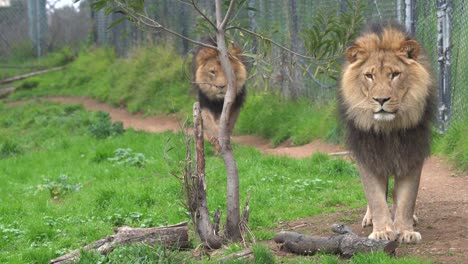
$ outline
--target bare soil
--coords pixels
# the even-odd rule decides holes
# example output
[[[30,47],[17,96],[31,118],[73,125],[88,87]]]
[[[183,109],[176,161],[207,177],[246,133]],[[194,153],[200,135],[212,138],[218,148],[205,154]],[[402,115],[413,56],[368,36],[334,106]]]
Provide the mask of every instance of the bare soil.
[[[402,245],[398,248],[397,256],[413,256],[431,260],[436,263],[468,263],[468,174],[459,173],[452,169],[439,157],[432,157],[425,161],[417,204],[417,214],[419,222],[415,229],[420,232],[423,238],[423,242],[416,245]],[[48,97],[49,100],[62,103],[71,103],[82,104],[87,109],[95,111],[105,111],[109,113],[113,121],[121,121],[125,128],[132,128],[149,132],[178,131],[181,127],[181,122],[177,120],[175,116],[161,116],[145,117],[141,114],[131,115],[124,109],[113,108],[107,105],[88,98],[76,97]],[[306,234],[326,236],[330,235],[329,227],[335,223],[345,223],[352,227],[355,232],[364,236],[371,232],[371,228],[362,228],[360,224],[366,208],[355,210],[340,209],[340,212],[320,215],[282,223],[278,230],[288,230]],[[333,153],[344,151],[341,146],[328,144],[318,140],[302,146],[293,146],[288,142],[284,143],[276,148],[272,148],[268,140],[249,135],[233,136],[234,142],[255,147],[267,154],[288,156],[294,158],[303,158],[311,155],[316,152]]]

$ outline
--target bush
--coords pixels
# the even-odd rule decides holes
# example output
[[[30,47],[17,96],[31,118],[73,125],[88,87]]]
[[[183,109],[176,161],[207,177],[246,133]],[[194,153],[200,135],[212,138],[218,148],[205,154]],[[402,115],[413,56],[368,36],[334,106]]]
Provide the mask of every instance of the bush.
[[[98,139],[103,139],[107,138],[111,136],[115,136],[123,134],[125,131],[122,122],[120,122],[112,123],[111,119],[110,118],[109,113],[100,111],[97,113],[97,117],[95,121],[89,126],[89,130],[93,136],[94,136]]]

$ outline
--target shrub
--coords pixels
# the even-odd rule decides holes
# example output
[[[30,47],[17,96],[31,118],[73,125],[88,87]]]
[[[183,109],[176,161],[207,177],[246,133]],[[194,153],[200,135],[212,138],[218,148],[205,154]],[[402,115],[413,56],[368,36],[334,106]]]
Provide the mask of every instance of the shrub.
[[[98,139],[104,139],[111,136],[115,136],[123,134],[125,130],[124,130],[122,122],[118,122],[112,123],[111,119],[110,118],[109,113],[100,111],[97,113],[97,117],[95,121],[89,126],[89,130],[93,136],[94,136]]]

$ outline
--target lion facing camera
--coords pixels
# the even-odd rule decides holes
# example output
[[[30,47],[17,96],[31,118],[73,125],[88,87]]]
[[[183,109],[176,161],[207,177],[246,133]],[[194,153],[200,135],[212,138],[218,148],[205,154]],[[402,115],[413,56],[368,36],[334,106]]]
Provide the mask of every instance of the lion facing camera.
[[[194,86],[198,93],[198,97],[200,105],[205,135],[215,148],[217,153],[219,150],[219,143],[218,139],[220,120],[224,102],[224,98],[227,91],[227,80],[220,62],[219,56],[217,50],[205,47],[200,47],[194,54],[192,65],[192,75]],[[246,96],[245,84],[247,77],[247,71],[246,66],[242,60],[242,51],[235,43],[228,48],[229,57],[235,76],[235,81],[236,97],[228,119],[228,123],[229,135],[232,135],[233,130]],[[212,40],[208,38],[202,42],[215,46],[217,44]]]
[[[401,26],[395,23],[390,22],[371,25],[346,51],[346,61],[343,68],[339,93],[340,115],[347,129],[346,142],[358,165],[364,190],[368,203],[368,209],[362,222],[363,226],[373,225],[373,230],[369,238],[383,240],[395,240],[406,243],[417,243],[421,241],[421,234],[413,230],[415,205],[424,159],[430,155],[430,144],[431,124],[434,115],[437,94],[428,61],[419,43],[405,32]],[[395,180],[393,195],[393,214],[389,209],[386,199],[389,179],[393,175]]]

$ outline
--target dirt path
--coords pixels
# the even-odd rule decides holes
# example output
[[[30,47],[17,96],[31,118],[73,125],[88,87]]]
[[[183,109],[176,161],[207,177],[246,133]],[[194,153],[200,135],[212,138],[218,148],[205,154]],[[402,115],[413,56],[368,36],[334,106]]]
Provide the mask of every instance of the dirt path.
[[[420,222],[416,228],[421,234],[423,238],[423,243],[416,245],[404,245],[398,249],[398,256],[411,255],[429,259],[437,263],[468,263],[468,175],[457,173],[451,169],[438,157],[431,157],[426,162],[423,169],[419,195],[417,205],[417,212]],[[158,116],[145,118],[141,115],[133,115],[122,109],[113,108],[92,99],[76,97],[48,97],[49,100],[62,103],[72,103],[83,104],[86,109],[97,111],[105,111],[109,113],[113,121],[122,121],[125,128],[131,127],[135,129],[150,132],[177,131],[181,126],[179,121],[173,116]],[[369,228],[363,230],[359,225],[365,209],[361,209],[321,215],[309,218],[283,223],[280,229],[287,230],[294,230],[298,232],[317,235],[322,234],[329,234],[327,227],[334,223],[345,222],[351,225],[356,232],[366,235],[371,232]],[[304,158],[316,152],[329,153],[343,151],[339,146],[326,144],[318,140],[299,147],[292,147],[289,143],[285,143],[276,148],[272,148],[267,140],[254,136],[234,136],[234,142],[255,147],[268,154],[289,156],[295,158]]]

